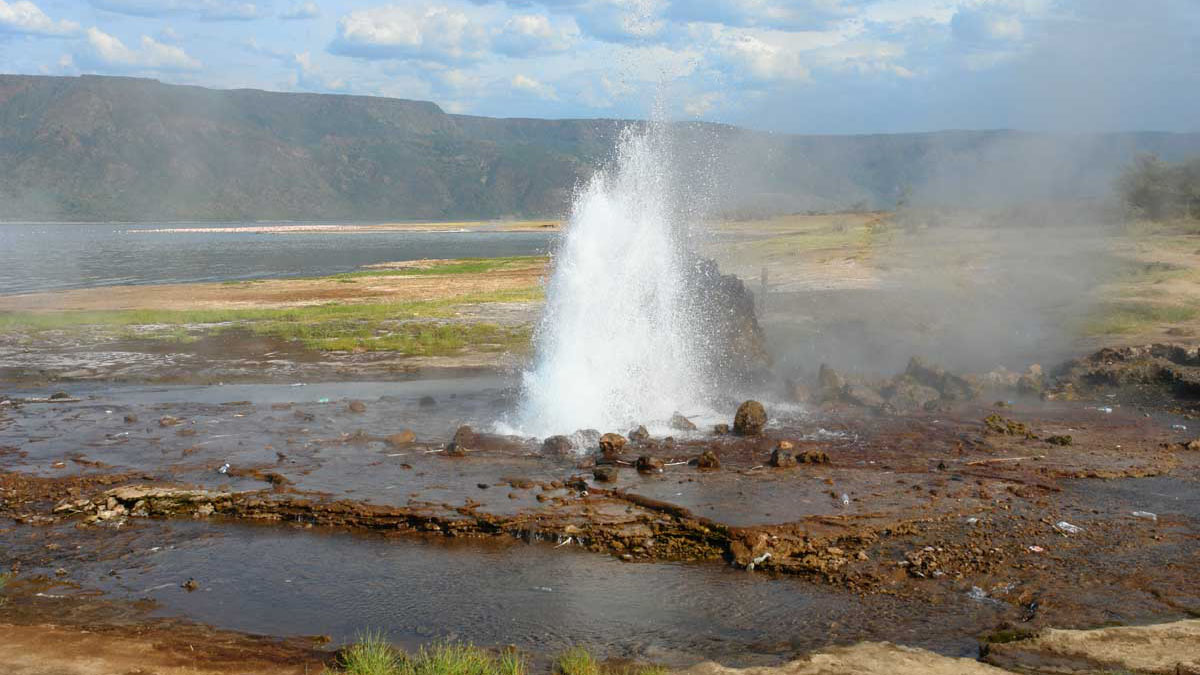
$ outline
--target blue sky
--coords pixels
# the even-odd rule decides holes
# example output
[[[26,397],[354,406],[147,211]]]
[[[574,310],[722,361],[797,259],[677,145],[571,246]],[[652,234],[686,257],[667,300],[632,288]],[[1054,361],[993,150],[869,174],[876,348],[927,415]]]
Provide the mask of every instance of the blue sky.
[[[433,100],[449,111],[494,116],[571,117],[646,117],[657,100],[669,117],[727,122],[759,129],[804,133],[900,132],[955,128],[1015,128],[1037,130],[1147,130],[1200,131],[1200,0],[0,0],[0,72],[39,74],[94,73],[153,77],[164,81],[218,87],[361,94]]]

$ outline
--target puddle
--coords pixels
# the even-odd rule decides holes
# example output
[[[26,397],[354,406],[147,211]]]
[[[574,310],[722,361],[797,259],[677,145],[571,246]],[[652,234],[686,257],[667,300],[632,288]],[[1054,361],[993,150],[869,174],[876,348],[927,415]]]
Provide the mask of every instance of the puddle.
[[[513,645],[545,655],[581,643],[610,656],[633,656],[680,664],[703,658],[745,663],[782,658],[832,643],[871,639],[897,640],[957,655],[976,655],[975,633],[994,625],[1003,609],[962,598],[950,599],[933,614],[885,597],[864,598],[791,578],[772,578],[713,564],[625,564],[609,556],[524,542],[395,540],[380,536],[225,523],[141,523],[112,557],[97,556],[69,567],[70,580],[123,599],[154,599],[158,616],[184,617],[223,628],[277,635],[329,634],[337,641],[349,640],[364,630],[381,630],[398,643],[411,648],[439,637],[460,637],[484,645]],[[189,594],[180,585],[193,577],[200,587]]]

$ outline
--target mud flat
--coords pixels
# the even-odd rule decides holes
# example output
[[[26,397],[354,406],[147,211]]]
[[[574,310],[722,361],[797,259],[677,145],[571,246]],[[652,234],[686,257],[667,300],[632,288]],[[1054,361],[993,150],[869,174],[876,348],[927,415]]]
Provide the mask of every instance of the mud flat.
[[[127,623],[174,616],[232,630],[297,636],[325,634],[340,642],[364,627],[379,628],[404,645],[450,636],[538,652],[583,643],[603,654],[685,666],[705,657],[734,665],[770,664],[837,644],[885,640],[955,657],[978,658],[981,645],[1062,629],[1173,621],[1200,612],[1198,561],[1200,450],[1178,390],[1161,368],[1186,379],[1186,360],[1168,349],[1081,360],[1045,387],[1045,399],[1015,396],[1002,407],[946,397],[916,411],[862,404],[862,391],[847,383],[801,404],[767,400],[770,420],[762,436],[715,435],[707,428],[630,441],[615,452],[598,453],[594,436],[577,436],[578,451],[561,452],[536,440],[487,434],[486,423],[503,417],[513,401],[510,380],[447,381],[439,386],[361,385],[358,391],[265,385],[225,387],[66,386],[57,400],[44,391],[11,389],[0,411],[3,505],[6,563],[18,573],[5,595],[23,626],[66,615],[62,602],[122,608]],[[784,440],[799,463],[772,461]],[[696,464],[704,452],[719,460],[716,470]],[[946,373],[943,388],[953,393],[955,378]]]
[[[406,647],[455,636],[493,648],[511,644],[540,658],[577,643],[615,660],[629,658],[716,673],[743,666],[791,672],[1081,672],[1186,672],[1197,649],[1192,624],[1121,633],[1125,628],[1185,620],[1200,613],[1200,424],[1200,358],[1184,334],[1192,320],[1150,313],[1125,332],[1089,334],[1105,348],[1060,366],[959,375],[918,360],[888,377],[780,364],[772,384],[759,390],[769,418],[763,435],[716,434],[713,424],[731,424],[741,396],[724,401],[721,419],[691,418],[668,437],[607,428],[629,440],[603,453],[593,432],[551,442],[493,433],[514,407],[521,352],[537,314],[545,259],[404,262],[331,278],[66,293],[32,299],[9,296],[0,345],[0,540],[9,578],[0,610],[7,665],[21,673],[162,672],[318,672],[336,645],[374,628]],[[793,321],[773,302],[828,277],[831,293],[871,293],[883,286],[875,255],[891,233],[882,215],[784,219],[765,229],[731,224],[728,232],[751,278],[765,254],[770,271],[767,328]],[[1105,293],[1140,292],[1160,305],[1154,247],[1133,252],[1148,266]],[[1111,644],[1162,644],[1163,661],[1115,659]],[[1167,344],[1128,346],[1144,334],[1178,338]],[[95,653],[100,665],[85,671],[81,656]],[[1111,633],[1059,633],[1117,625]],[[821,275],[832,264],[847,275]],[[54,649],[73,639],[78,651]]]

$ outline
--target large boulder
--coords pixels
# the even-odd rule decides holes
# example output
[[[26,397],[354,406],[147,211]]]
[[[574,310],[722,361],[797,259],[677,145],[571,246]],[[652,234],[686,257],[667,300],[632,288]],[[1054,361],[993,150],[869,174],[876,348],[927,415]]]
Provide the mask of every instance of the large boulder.
[[[902,412],[909,412],[927,409],[937,402],[941,397],[941,392],[933,388],[922,384],[915,379],[906,375],[902,375],[894,379],[891,384],[884,392],[887,397],[887,402],[892,409]]]
[[[930,364],[919,357],[913,356],[910,361],[904,375],[917,383],[937,390],[942,398],[948,401],[965,401],[975,399],[976,391],[967,380],[951,373],[938,366]]]
[[[734,434],[745,436],[760,436],[767,422],[766,410],[759,401],[749,400],[741,404],[736,412],[733,427]]]
[[[722,382],[762,380],[771,365],[771,359],[767,350],[765,336],[757,320],[753,295],[737,276],[721,274],[715,261],[694,256],[684,261],[687,271],[685,296],[688,300],[686,310],[696,321],[696,328],[704,338],[700,356],[706,373]]]

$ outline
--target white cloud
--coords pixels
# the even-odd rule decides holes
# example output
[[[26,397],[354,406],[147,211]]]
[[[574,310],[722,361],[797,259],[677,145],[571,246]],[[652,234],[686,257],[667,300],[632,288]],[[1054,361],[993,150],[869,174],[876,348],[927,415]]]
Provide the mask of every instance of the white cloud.
[[[120,40],[93,27],[86,30],[87,59],[99,65],[126,70],[190,71],[201,69],[201,63],[190,56],[181,48],[159,42],[148,36],[142,36],[139,48],[130,48]]]
[[[495,51],[511,56],[524,57],[535,55],[562,52],[570,47],[579,30],[573,25],[554,25],[546,15],[528,14],[519,14],[509,18],[493,37],[493,47]]]
[[[291,8],[280,15],[280,18],[287,20],[302,20],[318,18],[320,15],[320,9],[316,2],[310,1],[293,4]]]
[[[539,81],[523,74],[517,74],[512,78],[511,83],[513,89],[525,93],[531,94],[543,100],[558,101],[559,97],[555,89],[550,85]]]
[[[817,63],[832,70],[844,72],[849,71],[861,74],[888,74],[907,79],[916,76],[913,71],[899,62],[906,56],[906,50],[902,45],[886,42],[867,40],[853,40],[816,53],[813,58]]]
[[[707,22],[731,26],[771,28],[789,30],[803,30],[824,27],[835,21],[853,16],[858,10],[843,0],[808,0],[804,2],[793,0],[672,0],[668,13],[673,20]]]
[[[388,5],[351,12],[339,20],[337,37],[330,46],[330,51],[336,54],[366,58],[389,58],[422,60],[445,63],[466,62],[482,58],[488,50],[488,36],[482,26],[465,11],[442,5]]]
[[[13,33],[48,36],[64,36],[77,33],[80,27],[76,22],[63,20],[55,21],[50,18],[35,4],[26,0],[19,0],[11,3],[4,0],[0,0],[0,33]]]
[[[293,74],[292,85],[296,87],[310,91],[341,91],[346,89],[347,85],[343,79],[326,75],[323,71],[314,65],[310,52],[302,52],[293,56],[293,62],[296,68]]]
[[[1021,17],[1010,9],[993,5],[983,5],[976,7],[968,7],[960,8],[950,21],[954,36],[968,43],[1018,41],[1024,37],[1024,27]]]
[[[623,78],[615,78],[606,73],[600,74],[590,72],[586,73],[577,73],[578,78],[585,84],[578,90],[577,99],[589,108],[598,109],[612,108],[617,100],[631,96],[636,90],[635,86]]]
[[[146,17],[153,17],[179,15],[191,15],[206,20],[220,21],[225,20],[249,20],[261,18],[263,14],[256,4],[229,0],[91,0],[91,4],[97,8],[116,13]]]
[[[684,111],[687,115],[698,118],[702,117],[706,115],[725,101],[726,97],[724,93],[718,92],[707,92],[702,94],[690,96],[683,106]]]
[[[810,79],[811,73],[801,57],[800,51],[779,40],[773,40],[742,31],[723,31],[717,33],[714,52],[718,60],[718,66],[734,78],[762,83],[782,81],[805,81]]]
[[[667,0],[590,0],[575,10],[575,18],[581,29],[597,39],[615,42],[625,42],[648,41],[660,36],[668,24],[663,15],[668,6]]]

